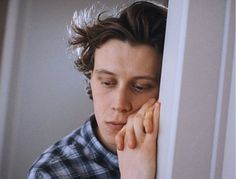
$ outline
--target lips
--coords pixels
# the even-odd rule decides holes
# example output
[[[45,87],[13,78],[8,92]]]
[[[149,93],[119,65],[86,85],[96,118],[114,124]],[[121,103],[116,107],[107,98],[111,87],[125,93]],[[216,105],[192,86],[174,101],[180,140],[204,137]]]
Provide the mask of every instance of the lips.
[[[121,130],[126,123],[112,122],[113,121],[109,122],[106,122],[106,125],[112,130],[118,131]]]

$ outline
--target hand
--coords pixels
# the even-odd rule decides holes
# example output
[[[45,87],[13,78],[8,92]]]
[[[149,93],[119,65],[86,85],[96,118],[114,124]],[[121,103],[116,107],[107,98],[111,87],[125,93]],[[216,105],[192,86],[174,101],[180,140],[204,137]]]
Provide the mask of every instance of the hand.
[[[143,138],[143,132],[146,133],[152,133],[153,129],[152,109],[153,108],[156,101],[154,98],[150,99],[140,108],[140,109],[136,114],[130,115],[127,121],[127,123],[116,136],[116,145],[118,150],[123,150],[124,148],[124,138],[126,134],[126,145],[128,145],[130,149],[131,148],[135,148],[136,146],[137,140],[136,142],[136,137],[139,139]],[[137,136],[135,136],[134,129],[134,120],[136,117],[135,124],[136,134]],[[149,111],[146,115],[146,113],[149,108],[151,109]],[[140,130],[144,130],[145,131],[140,131]]]
[[[137,113],[130,116],[126,125],[117,135],[116,138],[117,150],[119,162],[119,166],[121,174],[122,179],[130,178],[134,178],[151,179],[155,178],[156,164],[157,137],[159,125],[160,107],[160,103],[156,102],[156,104],[154,100],[150,100],[146,103],[145,103]]]

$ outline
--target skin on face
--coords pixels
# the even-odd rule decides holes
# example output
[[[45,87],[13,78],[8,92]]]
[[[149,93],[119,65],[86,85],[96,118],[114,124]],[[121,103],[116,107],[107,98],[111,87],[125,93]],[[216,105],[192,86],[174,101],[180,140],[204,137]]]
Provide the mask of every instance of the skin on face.
[[[94,109],[96,120],[98,125],[97,132],[99,138],[104,145],[113,152],[116,152],[115,139],[116,135],[127,122],[128,116],[138,111],[144,103],[148,101],[151,98],[157,98],[158,92],[158,77],[160,73],[160,57],[154,49],[153,47],[146,45],[131,45],[130,43],[114,39],[107,42],[95,51],[94,67],[90,80],[92,92]]]

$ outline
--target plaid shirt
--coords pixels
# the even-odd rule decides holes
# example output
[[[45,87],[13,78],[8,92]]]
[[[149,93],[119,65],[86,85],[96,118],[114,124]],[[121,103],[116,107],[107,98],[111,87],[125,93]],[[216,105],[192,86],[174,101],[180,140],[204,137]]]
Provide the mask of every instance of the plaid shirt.
[[[107,150],[99,141],[95,135],[93,129],[95,129],[97,124],[96,123],[94,115],[87,120],[83,126],[62,139],[58,142],[46,150],[32,166],[29,172],[28,179],[78,179],[83,178],[106,179],[116,179],[120,178],[120,174],[118,166],[118,160],[117,155]]]

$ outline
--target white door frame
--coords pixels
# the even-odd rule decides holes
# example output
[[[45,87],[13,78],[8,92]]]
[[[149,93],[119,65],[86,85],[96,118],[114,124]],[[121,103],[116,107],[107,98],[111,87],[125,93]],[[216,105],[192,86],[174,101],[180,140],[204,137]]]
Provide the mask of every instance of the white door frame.
[[[218,0],[214,1],[208,0],[169,0],[169,7],[166,38],[161,83],[160,100],[162,104],[161,111],[161,123],[159,138],[158,163],[157,174],[157,179],[196,179],[220,179],[222,174],[226,127],[227,123],[229,99],[234,55],[235,37],[234,31],[235,25],[234,18],[234,12],[235,4],[234,0],[228,0],[224,1]]]

